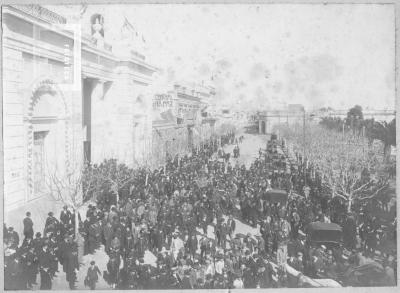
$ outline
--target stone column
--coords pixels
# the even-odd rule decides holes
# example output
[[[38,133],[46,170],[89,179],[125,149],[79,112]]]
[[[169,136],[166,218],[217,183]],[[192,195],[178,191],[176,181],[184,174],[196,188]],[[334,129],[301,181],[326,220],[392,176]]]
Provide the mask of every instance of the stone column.
[[[262,134],[262,121],[263,120],[259,119],[258,124],[258,133],[261,134]]]
[[[110,125],[109,117],[109,113],[108,109],[111,108],[107,105],[108,99],[104,99],[104,81],[98,79],[92,80],[93,84],[93,88],[91,94],[91,147],[90,145],[91,161],[94,163],[99,163],[103,160],[106,153],[107,144],[106,141],[107,134],[107,129],[106,125]]]

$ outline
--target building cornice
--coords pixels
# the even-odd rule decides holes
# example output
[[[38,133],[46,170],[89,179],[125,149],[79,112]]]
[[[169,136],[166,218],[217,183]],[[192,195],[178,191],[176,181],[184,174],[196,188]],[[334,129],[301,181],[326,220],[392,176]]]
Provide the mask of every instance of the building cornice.
[[[22,11],[28,15],[41,20],[42,21],[48,23],[53,23],[66,24],[68,20],[64,17],[46,8],[36,4],[25,4],[23,5],[12,5],[11,7],[15,8],[20,11]]]
[[[46,17],[39,18],[33,13],[28,13],[29,9],[24,6],[26,5],[17,5],[13,6],[3,6],[3,15],[8,14],[12,16],[23,20],[32,24],[53,32],[74,41],[74,33],[62,27],[69,25],[63,22],[61,17],[56,23],[49,22],[52,19],[57,19],[58,14],[54,13],[49,10],[42,7],[42,10],[37,8],[32,8],[32,11],[41,11]],[[126,63],[135,64],[143,67],[150,72],[149,77],[158,70],[155,66],[150,65],[137,57],[131,56],[130,58],[122,57],[121,58],[106,50],[95,47],[90,41],[90,37],[83,35],[81,37],[81,51],[84,52],[91,53],[117,63],[116,65]],[[30,42],[30,47],[41,48],[34,53],[40,53],[49,58],[53,57],[57,59],[64,58],[63,53],[56,53],[60,52],[61,48],[32,38],[8,31],[5,28],[3,35],[15,45],[23,38],[23,45],[16,46],[26,52],[27,49]],[[32,5],[32,7],[35,7],[39,5]],[[27,52],[32,54],[32,48],[31,52]]]
[[[177,96],[179,99],[183,99],[199,102],[201,102],[201,98],[200,97],[196,97],[185,93],[177,92]]]

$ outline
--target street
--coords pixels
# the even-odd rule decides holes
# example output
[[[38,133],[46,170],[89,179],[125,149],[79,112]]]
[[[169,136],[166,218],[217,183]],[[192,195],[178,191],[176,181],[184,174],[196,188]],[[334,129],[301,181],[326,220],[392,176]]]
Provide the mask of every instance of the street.
[[[244,164],[248,167],[254,159],[258,157],[259,148],[264,148],[269,137],[268,135],[256,135],[243,133],[244,139],[240,147],[240,156],[238,159],[239,164]],[[93,255],[86,255],[83,257],[83,261],[77,275],[77,281],[76,285],[78,290],[89,289],[84,287],[84,280],[88,269],[90,265],[90,261],[94,260],[102,273],[107,269],[108,255],[105,253],[103,244]],[[60,266],[59,271],[53,281],[53,290],[68,290],[69,288],[66,279],[66,275],[62,270],[62,266]],[[250,226],[236,219],[237,225],[234,234],[240,233],[243,234],[251,233],[252,235],[256,235],[257,229]],[[144,259],[145,263],[155,265],[155,256],[147,250]],[[100,277],[95,289],[111,289],[111,288],[104,279]],[[208,236],[211,238],[215,238],[213,228],[210,224],[208,227]],[[232,152],[234,145],[229,145],[224,147],[225,152]],[[237,159],[233,159],[233,155],[231,155],[231,163],[234,164]],[[35,285],[33,289],[38,289],[40,285]],[[199,241],[202,236],[199,235],[197,237]],[[197,230],[200,234],[200,229]]]
[[[4,288],[8,290],[48,290],[129,289],[211,289],[394,286],[397,282],[397,226],[396,172],[397,168],[395,90],[398,86],[394,68],[396,32],[394,5],[369,5],[356,10],[350,5],[261,5],[254,3],[239,5],[145,5],[105,4],[48,5],[36,1],[32,5],[2,5],[3,125],[3,200]],[[102,273],[98,279],[96,267],[88,267],[93,261]]]

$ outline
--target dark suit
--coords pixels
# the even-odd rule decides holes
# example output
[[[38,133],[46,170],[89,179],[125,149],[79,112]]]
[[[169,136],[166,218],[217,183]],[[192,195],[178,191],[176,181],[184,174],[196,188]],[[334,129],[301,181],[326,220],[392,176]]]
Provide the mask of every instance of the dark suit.
[[[60,220],[63,225],[69,225],[72,219],[72,215],[70,211],[66,210],[68,211],[62,210],[60,216]]]
[[[24,233],[25,238],[33,238],[34,231],[33,230],[33,224],[32,220],[28,217],[26,217],[23,221],[24,229],[23,233]]]
[[[68,248],[64,261],[66,272],[66,278],[69,283],[70,290],[75,288],[76,276],[75,269],[79,269],[79,266],[76,249],[72,248],[70,248],[69,250]]]
[[[101,273],[98,267],[96,266],[92,267],[94,268],[90,267],[88,268],[87,275],[86,279],[87,277],[88,284],[91,290],[94,290],[96,285],[96,283],[98,280],[98,274],[101,275]]]
[[[8,238],[11,243],[12,243],[10,247],[12,249],[16,249],[19,245],[19,237],[17,232],[16,231],[12,231],[8,233]]]
[[[48,251],[44,251],[42,250],[39,254],[40,277],[40,290],[50,290],[52,286],[51,277],[51,272],[50,274],[51,269],[51,265],[52,257]]]

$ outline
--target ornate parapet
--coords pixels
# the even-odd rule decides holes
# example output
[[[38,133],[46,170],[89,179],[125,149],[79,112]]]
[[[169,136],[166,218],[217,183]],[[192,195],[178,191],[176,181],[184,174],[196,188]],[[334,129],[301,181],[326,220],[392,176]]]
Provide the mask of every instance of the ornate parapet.
[[[25,5],[13,5],[11,6],[30,15],[50,23],[66,24],[68,20],[64,17],[56,13],[51,11],[48,9],[36,4],[29,4]]]

